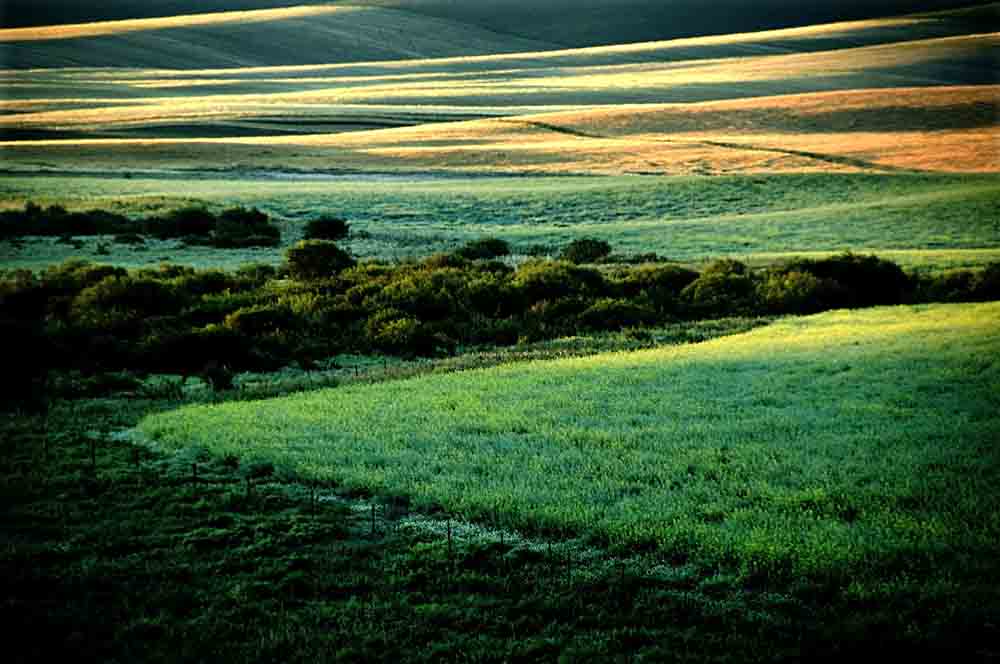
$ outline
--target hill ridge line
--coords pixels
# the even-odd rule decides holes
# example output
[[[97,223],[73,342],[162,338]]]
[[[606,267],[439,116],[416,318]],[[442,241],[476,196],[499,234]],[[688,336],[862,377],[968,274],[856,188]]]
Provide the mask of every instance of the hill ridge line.
[[[138,19],[128,19],[18,28],[0,28],[0,42],[49,41],[90,37],[111,36],[124,33],[191,27],[203,27],[221,24],[263,22],[283,19],[304,18],[320,15],[356,11],[363,8],[352,5],[303,5],[293,7],[201,13]]]

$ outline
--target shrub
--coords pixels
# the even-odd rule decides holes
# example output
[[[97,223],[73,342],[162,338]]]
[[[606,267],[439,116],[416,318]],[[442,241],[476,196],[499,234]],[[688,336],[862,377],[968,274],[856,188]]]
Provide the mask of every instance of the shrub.
[[[512,284],[508,272],[488,272],[476,275],[467,282],[465,288],[465,304],[471,312],[494,317],[506,318],[518,310],[518,292]]]
[[[420,264],[424,267],[434,270],[448,268],[466,268],[469,260],[457,254],[443,253],[436,253],[422,260]]]
[[[268,215],[255,208],[251,209],[238,207],[228,209],[222,212],[217,221],[211,243],[215,246],[221,248],[242,248],[258,246],[277,246],[280,242],[281,235],[278,227],[272,224]]]
[[[675,265],[644,265],[626,271],[620,278],[619,282],[623,295],[628,298],[644,297],[660,311],[670,311],[675,309],[680,293],[700,276],[698,272]]]
[[[573,241],[562,250],[559,257],[562,260],[577,264],[588,263],[595,263],[607,257],[611,252],[611,246],[608,242],[592,238],[581,238]]]
[[[430,329],[415,318],[397,310],[391,309],[384,309],[371,316],[366,324],[368,339],[372,347],[385,352],[413,356],[421,355],[426,356],[435,354],[437,343]]]
[[[165,330],[149,336],[143,342],[140,353],[135,362],[153,371],[188,374],[198,373],[214,363],[231,369],[263,371],[275,369],[283,365],[286,358],[273,356],[254,346],[252,340],[233,330],[217,325],[211,325],[204,328],[177,331]]]
[[[491,237],[474,240],[467,243],[454,253],[459,256],[468,260],[487,260],[510,255],[511,252],[509,243],[501,239]]]
[[[98,210],[71,213],[61,206],[53,205],[46,209],[32,202],[27,202],[23,211],[7,211],[0,214],[0,237],[45,236],[63,236],[70,237],[74,235],[85,236],[126,232],[135,225],[127,218],[114,213]]]
[[[762,304],[769,313],[780,314],[809,314],[833,308],[845,299],[844,288],[833,279],[821,279],[807,272],[776,270],[772,270],[758,286],[758,295]]]
[[[74,294],[87,287],[96,284],[109,277],[126,277],[127,271],[122,268],[99,264],[93,264],[81,259],[68,259],[62,263],[48,267],[41,275],[42,282],[47,290],[70,294]]]
[[[976,275],[969,270],[958,270],[935,275],[912,278],[916,285],[917,300],[928,302],[954,302],[969,301],[976,299],[974,294],[975,288]]]
[[[597,301],[580,314],[579,319],[582,325],[593,330],[616,330],[628,327],[635,327],[652,323],[656,320],[655,312],[651,309],[629,301],[618,299],[605,298]]]
[[[281,306],[259,305],[247,308],[242,308],[226,316],[223,325],[227,329],[249,337],[258,337],[275,334],[294,329],[297,324],[296,318],[289,308]]]
[[[387,284],[375,299],[379,306],[394,308],[424,320],[439,320],[463,312],[462,301],[466,287],[467,273],[454,268],[436,270],[422,270],[403,275]]]
[[[272,265],[258,263],[243,265],[236,270],[235,275],[239,280],[246,282],[252,286],[261,286],[270,280],[275,278],[278,270]]]
[[[290,276],[295,279],[304,280],[312,280],[332,276],[355,265],[355,260],[346,252],[341,249],[333,241],[317,240],[303,240],[287,250],[286,255],[286,265]]]
[[[136,277],[111,276],[81,291],[72,301],[72,315],[79,322],[90,327],[113,330],[139,323],[146,318],[178,313],[187,299],[167,284],[155,280]]]
[[[215,216],[207,210],[201,207],[186,207],[169,212],[165,217],[148,219],[144,224],[145,230],[150,234],[160,239],[166,239],[193,236],[207,239],[215,230],[217,220]]]
[[[179,292],[192,296],[203,296],[209,294],[218,294],[228,290],[232,290],[240,288],[240,282],[232,275],[220,270],[205,270],[183,275],[173,280],[173,284]]]
[[[697,316],[712,317],[749,314],[757,311],[758,305],[755,281],[743,263],[727,259],[718,261],[708,266],[697,279],[684,288],[680,295],[680,299],[688,308],[689,313]]]
[[[847,252],[842,254],[819,260],[799,260],[787,266],[786,270],[808,273],[821,279],[833,280],[843,287],[844,300],[835,305],[845,307],[899,304],[909,300],[913,292],[913,284],[900,267],[893,262],[881,259],[874,255],[864,256]]]
[[[349,234],[350,226],[344,219],[326,216],[322,216],[308,222],[305,228],[304,235],[304,239],[329,240],[333,241],[340,240],[347,238]]]
[[[1000,300],[1000,262],[995,262],[987,265],[981,272],[977,274],[973,281],[973,295],[977,300],[984,301]]]
[[[569,297],[601,296],[607,288],[602,275],[595,270],[576,266],[568,262],[546,261],[535,261],[523,264],[515,274],[512,283],[523,298],[526,305],[545,300],[556,300]]]

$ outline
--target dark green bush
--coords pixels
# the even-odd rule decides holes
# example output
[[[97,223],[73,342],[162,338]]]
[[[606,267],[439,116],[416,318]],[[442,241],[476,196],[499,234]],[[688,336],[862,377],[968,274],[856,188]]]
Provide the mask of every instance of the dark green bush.
[[[289,274],[292,278],[302,280],[310,280],[319,279],[335,275],[355,265],[355,260],[348,253],[341,249],[333,241],[317,240],[303,240],[287,250],[286,255],[286,266]]]
[[[706,268],[697,279],[684,288],[680,295],[680,299],[686,306],[689,315],[705,317],[715,317],[733,315],[744,315],[756,312],[759,306],[756,289],[756,282],[744,264],[730,259],[717,261]]]
[[[467,259],[457,254],[447,253],[436,253],[420,261],[420,265],[424,267],[432,270],[448,268],[456,268],[463,269],[467,267],[469,263]]]
[[[617,275],[622,294],[627,298],[645,298],[660,311],[672,311],[676,309],[676,304],[682,290],[699,277],[699,272],[675,265],[642,265],[625,271],[623,274]]]
[[[771,270],[758,285],[758,294],[761,304],[768,313],[777,314],[810,314],[829,309],[844,301],[847,297],[842,286],[832,279],[821,279],[807,272],[776,270]]]
[[[579,315],[580,323],[585,327],[592,330],[617,330],[627,327],[636,327],[651,324],[656,320],[656,314],[652,309],[626,300],[619,299],[603,298],[590,306]]]
[[[211,241],[212,245],[221,248],[269,247],[280,244],[281,235],[278,227],[272,224],[268,215],[255,208],[251,209],[237,207],[225,210],[218,217]]]
[[[397,310],[384,309],[372,316],[366,323],[367,336],[373,348],[387,353],[410,356],[430,356],[436,353],[438,344],[430,328],[415,318]]]
[[[989,301],[1000,300],[1000,261],[988,264],[985,269],[978,273],[973,281],[973,294],[976,299],[982,301]]]
[[[246,283],[250,286],[260,286],[264,284],[268,281],[275,278],[277,274],[277,269],[271,265],[258,263],[243,265],[237,269],[235,275],[239,280]]]
[[[153,371],[168,373],[197,374],[213,364],[239,370],[263,371],[277,369],[288,361],[288,357],[271,353],[240,333],[219,325],[211,325],[201,329],[165,330],[147,337],[143,342],[140,353],[135,360],[136,364]]]
[[[173,279],[171,283],[179,292],[198,297],[209,294],[217,294],[233,290],[239,290],[244,284],[233,274],[224,272],[220,270],[196,271]]]
[[[566,261],[577,264],[598,262],[610,255],[612,249],[610,244],[605,241],[592,238],[581,238],[573,241],[563,249],[559,256],[560,260]]]
[[[602,275],[593,269],[579,267],[571,263],[559,261],[534,261],[523,264],[515,273],[512,283],[526,305],[545,300],[554,300],[573,297],[600,297],[606,290],[606,284]]]
[[[593,304],[592,300],[580,297],[567,297],[553,300],[543,300],[535,303],[524,313],[523,320],[527,338],[534,340],[574,334],[580,325],[579,316]]]
[[[474,240],[467,243],[455,252],[459,256],[468,260],[485,260],[508,256],[511,252],[509,243],[501,239],[491,237]]]
[[[215,231],[217,219],[212,213],[201,207],[185,207],[170,212],[164,217],[147,219],[144,225],[146,232],[160,239],[166,239],[186,237],[198,237],[206,239]]]
[[[350,229],[350,225],[346,220],[339,218],[327,216],[322,216],[308,222],[304,231],[304,239],[327,240],[335,241],[344,239],[348,237]]]
[[[61,206],[53,205],[46,209],[32,202],[28,202],[23,211],[6,211],[0,214],[0,237],[5,238],[29,236],[87,236],[130,232],[135,229],[135,224],[126,217],[118,214],[100,210],[93,210],[85,212],[69,212]]]
[[[178,313],[187,301],[186,297],[167,284],[156,280],[128,276],[124,277],[111,276],[92,286],[85,288],[72,300],[72,317],[80,324],[97,329],[112,331],[137,325],[147,318]]]
[[[87,287],[98,283],[109,277],[127,277],[127,271],[122,268],[99,264],[93,264],[81,259],[68,259],[62,263],[48,267],[41,275],[41,280],[47,290],[74,294]]]
[[[972,272],[965,269],[927,276],[916,276],[911,279],[915,285],[917,301],[930,302],[958,302],[976,300],[975,293],[976,275]]]
[[[296,329],[298,323],[297,319],[291,311],[285,307],[268,305],[260,305],[251,307],[240,309],[226,316],[223,325],[227,329],[249,337],[258,337],[275,334]]]
[[[447,268],[434,270],[421,270],[402,275],[385,286],[374,300],[377,306],[397,309],[422,320],[438,320],[452,316],[460,315],[463,310],[462,302],[466,285],[467,274],[459,269]]]
[[[817,260],[803,259],[787,265],[786,270],[808,273],[820,279],[833,280],[843,287],[842,293],[845,299],[832,305],[839,307],[854,307],[899,304],[910,300],[913,293],[913,284],[900,267],[893,262],[881,259],[873,255],[858,255],[848,252],[831,257]]]

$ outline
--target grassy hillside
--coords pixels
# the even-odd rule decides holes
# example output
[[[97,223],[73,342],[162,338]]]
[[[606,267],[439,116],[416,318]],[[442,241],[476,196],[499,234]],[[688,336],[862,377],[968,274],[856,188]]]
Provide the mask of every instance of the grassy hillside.
[[[968,584],[995,604],[997,583],[965,576],[974,569],[988,575],[1000,526],[994,516],[998,507],[998,366],[989,360],[1000,351],[1000,306],[989,304],[831,312],[693,346],[506,367],[367,387],[350,387],[271,401],[190,408],[147,418],[139,428],[158,445],[174,448],[202,447],[214,454],[269,460],[291,471],[351,488],[410,495],[423,506],[438,505],[465,516],[519,528],[581,532],[622,547],[653,545],[669,557],[702,565],[733,565],[748,579],[789,581],[802,577],[832,583],[840,593],[868,600],[891,595],[909,574],[934,574],[931,595],[954,583],[949,592]]]
[[[177,166],[173,154],[205,166],[253,165],[364,170],[433,169],[619,173],[623,172],[702,173],[753,171],[892,169],[983,171],[996,169],[997,34],[968,34],[992,27],[987,21],[971,26],[948,15],[827,25],[776,31],[584,49],[354,64],[185,70],[68,69],[9,72],[0,130],[9,141],[1,145],[9,165],[56,160],[70,165],[105,168],[108,161],[131,167]],[[280,20],[294,23],[369,20],[396,25],[377,11],[313,6],[320,14]],[[271,24],[213,14],[218,24],[153,31],[263,30]],[[458,120],[519,116],[525,123],[440,124]],[[78,138],[142,138],[86,147]],[[424,124],[416,130],[338,134]],[[53,52],[49,41],[24,41],[19,44]],[[144,33],[125,32],[117,36],[79,39],[139,39]],[[425,31],[439,46],[447,32]],[[474,47],[474,37],[461,32],[463,46]],[[63,143],[29,143],[33,140],[64,139]],[[67,163],[61,151],[74,155],[78,163]],[[203,139],[225,139],[223,147]],[[573,110],[567,117],[547,115]]]
[[[5,177],[0,184],[0,196],[8,207],[23,207],[26,200],[63,204],[72,209],[104,208],[138,216],[202,201],[217,209],[233,205],[259,206],[283,221],[285,246],[299,239],[305,220],[323,212],[342,216],[368,237],[352,239],[348,247],[359,256],[406,256],[453,250],[464,242],[490,234],[510,241],[518,254],[537,244],[555,249],[583,236],[607,240],[619,253],[655,253],[695,264],[721,255],[768,263],[781,255],[815,252],[873,251],[911,267],[975,267],[1000,257],[1000,231],[995,223],[1000,213],[1000,180],[995,176],[793,174],[785,175],[694,178],[626,177],[614,178],[356,178],[297,181],[222,178],[190,179],[79,177]],[[249,261],[279,262],[284,249],[260,250],[251,254],[184,247],[174,242],[160,246],[116,251],[115,260],[129,265],[154,264],[164,260],[235,266]],[[52,238],[20,247],[0,245],[0,259],[7,266],[40,267],[78,254],[103,262],[110,258],[95,254],[97,242],[77,250]]]
[[[973,0],[884,0],[874,3],[863,0],[820,0],[806,5],[788,0],[764,0],[751,6],[738,0],[715,2],[710,13],[699,0],[558,0],[540,3],[529,0],[494,0],[490,2],[455,2],[447,0],[349,0],[329,4],[384,6],[479,26],[487,29],[570,46],[610,44],[806,25],[813,23],[869,18],[984,3]],[[107,0],[96,5],[64,0],[7,0],[0,15],[0,25],[12,27],[156,17],[207,12],[268,8],[295,5],[326,4],[315,0],[151,0],[140,3],[123,0]]]
[[[316,5],[299,7],[187,15],[108,22],[0,30],[4,68],[115,67],[135,67],[188,69],[337,62],[354,62],[493,53],[507,53],[548,48],[549,44],[496,33],[487,29],[416,14],[375,7]]]

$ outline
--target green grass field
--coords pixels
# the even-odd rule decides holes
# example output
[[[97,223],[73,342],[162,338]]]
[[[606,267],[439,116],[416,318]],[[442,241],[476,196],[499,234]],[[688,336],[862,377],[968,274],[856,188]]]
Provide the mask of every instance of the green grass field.
[[[218,208],[236,204],[258,206],[282,221],[286,247],[299,238],[304,221],[319,214],[340,215],[371,237],[351,240],[350,248],[359,256],[388,258],[450,250],[471,239],[490,234],[510,241],[516,252],[541,243],[555,248],[587,235],[608,240],[619,254],[655,252],[675,260],[696,263],[724,255],[764,264],[789,255],[847,250],[876,252],[911,268],[934,269],[981,266],[1000,257],[1000,178],[993,175],[918,175],[806,174],[665,179],[657,177],[577,178],[349,178],[342,180],[181,179],[13,176],[0,180],[0,199],[5,207],[19,207],[29,200],[76,209],[104,208],[138,216],[199,202]],[[111,255],[98,255],[96,239],[79,249],[50,240],[28,242],[20,249],[5,244],[0,249],[3,266],[38,268],[74,256],[132,266],[174,262],[233,267],[251,261],[278,263],[284,250],[230,252],[151,242],[144,248],[115,248]]]
[[[507,527],[581,534],[625,548],[651,546],[670,559],[733,572],[747,582],[828,583],[839,595],[863,602],[916,591],[918,603],[929,597],[966,603],[970,592],[996,607],[995,546],[1000,536],[998,440],[1000,305],[986,304],[888,308],[788,319],[759,330],[698,345],[501,367],[362,387],[354,386],[268,401],[187,408],[146,418],[138,429],[159,447],[205,449],[214,454],[267,460],[304,477],[336,482],[344,489],[413,496],[417,503]]]

